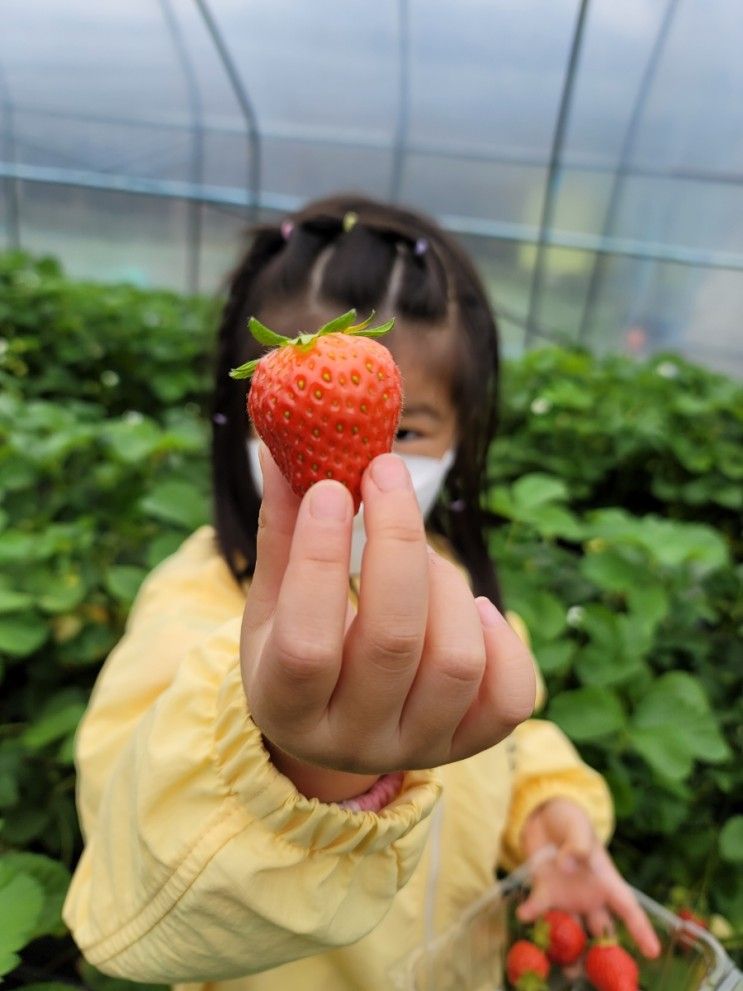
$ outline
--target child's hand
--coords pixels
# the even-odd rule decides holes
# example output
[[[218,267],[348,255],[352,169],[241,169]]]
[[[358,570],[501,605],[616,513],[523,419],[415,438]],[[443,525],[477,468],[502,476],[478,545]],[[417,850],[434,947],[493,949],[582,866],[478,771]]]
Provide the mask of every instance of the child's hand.
[[[429,551],[415,494],[404,461],[390,453],[374,459],[362,483],[367,534],[358,614],[349,605],[348,561],[352,521],[352,500],[346,488],[331,480],[319,482],[299,502],[262,445],[264,493],[258,539],[257,564],[244,615],[241,648],[243,679],[253,718],[265,736],[274,762],[306,793],[330,800],[348,797],[307,779],[307,764],[312,765],[311,780],[321,768],[374,777],[385,772],[435,766],[464,758],[495,744],[532,713],[536,677],[528,650],[488,599],[475,600],[457,568]]]
[[[612,913],[620,918],[644,955],[654,957],[660,953],[660,944],[650,922],[595,833],[587,815],[580,806],[567,799],[553,799],[538,807],[526,821],[522,834],[522,846],[527,857],[531,857],[541,848],[551,844],[558,849],[557,856],[537,867],[530,895],[516,912],[522,922],[530,923],[552,907],[584,916],[589,930],[595,936],[613,929]]]

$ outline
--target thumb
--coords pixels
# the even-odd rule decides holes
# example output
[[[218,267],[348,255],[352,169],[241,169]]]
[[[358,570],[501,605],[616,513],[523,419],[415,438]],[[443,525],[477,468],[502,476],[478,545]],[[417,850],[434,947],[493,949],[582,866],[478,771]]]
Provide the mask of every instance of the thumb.
[[[246,604],[243,625],[244,632],[249,632],[263,625],[273,613],[287,564],[298,511],[301,500],[292,490],[284,478],[265,444],[260,443],[259,453],[263,482],[263,495],[258,522],[256,564]]]

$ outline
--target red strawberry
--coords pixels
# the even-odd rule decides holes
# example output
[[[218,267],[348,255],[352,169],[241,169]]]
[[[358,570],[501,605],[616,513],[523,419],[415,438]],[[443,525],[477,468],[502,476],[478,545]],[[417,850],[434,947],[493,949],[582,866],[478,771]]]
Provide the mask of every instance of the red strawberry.
[[[506,958],[506,971],[509,982],[519,991],[543,991],[547,988],[546,981],[550,967],[548,959],[543,951],[528,940],[522,939],[511,945]]]
[[[590,947],[585,960],[585,974],[598,991],[639,991],[639,969],[631,955],[613,940],[601,940]]]
[[[707,929],[709,928],[706,920],[691,909],[687,907],[682,907],[676,912],[679,918],[686,922],[690,922],[702,928]]]
[[[582,955],[586,942],[586,936],[581,924],[571,915],[561,910],[549,910],[537,922],[534,927],[533,936],[535,943],[546,951],[548,957],[553,963],[563,966],[571,965]]]
[[[276,348],[262,357],[230,371],[233,379],[254,376],[248,398],[248,410],[259,436],[263,439],[294,492],[302,496],[314,482],[332,477],[346,485],[353,497],[355,511],[361,502],[360,483],[364,470],[375,456],[390,451],[398,425],[402,403],[402,381],[389,349],[369,338],[381,336],[393,326],[393,320],[377,328],[367,329],[371,318],[355,325],[356,312],[352,310],[320,328],[315,334],[302,334],[291,340],[275,333],[252,317],[248,327],[258,342]]]

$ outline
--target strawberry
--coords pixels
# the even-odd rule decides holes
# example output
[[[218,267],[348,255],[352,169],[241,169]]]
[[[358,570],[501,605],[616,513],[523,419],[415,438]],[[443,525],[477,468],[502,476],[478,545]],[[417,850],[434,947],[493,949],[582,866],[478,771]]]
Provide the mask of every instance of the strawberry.
[[[545,953],[538,947],[528,940],[522,939],[512,944],[506,958],[506,971],[509,983],[519,991],[546,991],[547,986],[546,979],[549,973],[550,965]]]
[[[690,922],[699,927],[705,929],[709,928],[707,921],[701,916],[688,907],[680,907],[677,912],[678,917],[685,922]]]
[[[585,961],[585,974],[598,991],[639,991],[639,969],[631,955],[613,940],[600,940],[589,949]]]
[[[561,910],[549,910],[536,923],[533,930],[534,942],[544,950],[551,961],[561,966],[566,966],[572,964],[582,955],[586,942],[586,936],[581,924],[571,915]]]
[[[248,411],[257,431],[295,493],[302,496],[313,483],[330,477],[345,484],[353,496],[355,512],[361,503],[360,484],[365,468],[375,456],[390,451],[398,426],[402,403],[402,378],[389,350],[372,338],[381,336],[392,328],[393,320],[377,328],[368,328],[371,318],[355,325],[356,313],[352,310],[321,327],[317,332],[289,339],[270,330],[253,317],[248,327],[258,342],[275,348],[263,356],[229,372],[232,378],[253,378],[248,397]]]

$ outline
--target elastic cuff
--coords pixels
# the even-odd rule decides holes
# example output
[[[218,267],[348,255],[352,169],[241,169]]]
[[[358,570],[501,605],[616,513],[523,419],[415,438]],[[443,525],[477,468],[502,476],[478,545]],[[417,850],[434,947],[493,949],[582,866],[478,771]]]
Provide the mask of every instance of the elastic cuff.
[[[378,811],[356,810],[302,796],[289,779],[275,768],[264,746],[261,733],[248,712],[239,665],[235,663],[226,674],[218,692],[214,737],[214,753],[219,775],[228,789],[240,801],[250,819],[260,819],[272,833],[282,840],[309,850],[332,849],[335,854],[351,853],[363,844],[365,851],[383,850],[406,835],[424,819],[430,815],[441,790],[441,785],[432,771],[405,772],[397,796]]]
[[[521,840],[522,829],[530,815],[541,805],[553,798],[569,799],[585,810],[598,837],[605,844],[610,837],[613,827],[613,806],[607,785],[599,774],[589,769],[582,769],[542,778],[535,778],[523,783],[513,798],[507,824],[502,843],[501,862],[505,869],[512,870],[525,860]]]

